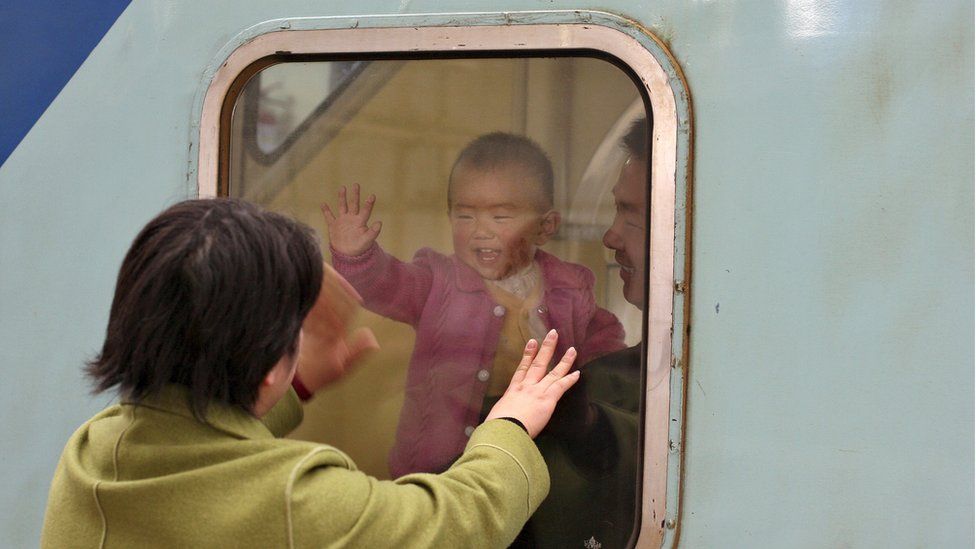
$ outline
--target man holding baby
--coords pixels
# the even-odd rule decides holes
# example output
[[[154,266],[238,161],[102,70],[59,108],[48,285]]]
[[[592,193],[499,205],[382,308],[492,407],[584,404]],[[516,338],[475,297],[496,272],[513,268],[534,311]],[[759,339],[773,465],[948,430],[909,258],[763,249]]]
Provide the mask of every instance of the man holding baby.
[[[539,249],[558,229],[559,213],[553,209],[552,166],[539,146],[525,137],[495,132],[474,140],[459,154],[448,181],[447,201],[455,252],[449,257],[424,247],[410,263],[398,260],[375,243],[382,224],[369,221],[376,198],[370,194],[360,208],[360,187],[341,188],[336,209],[323,205],[335,266],[363,296],[366,307],[383,316],[413,325],[418,336],[408,372],[406,393],[390,464],[393,477],[413,472],[443,471],[459,454],[471,429],[498,399],[511,372],[507,367],[525,341],[553,327],[560,332],[560,342],[579,352],[583,377],[558,407],[551,424],[536,440],[554,478],[552,492],[514,543],[525,547],[624,546],[634,532],[640,507],[637,490],[640,456],[641,345],[624,349],[622,326],[611,313],[596,305],[593,293],[594,275],[585,267],[564,261]],[[628,155],[613,191],[616,214],[602,241],[614,253],[627,302],[644,309],[649,123],[641,118],[631,125],[621,145]]]

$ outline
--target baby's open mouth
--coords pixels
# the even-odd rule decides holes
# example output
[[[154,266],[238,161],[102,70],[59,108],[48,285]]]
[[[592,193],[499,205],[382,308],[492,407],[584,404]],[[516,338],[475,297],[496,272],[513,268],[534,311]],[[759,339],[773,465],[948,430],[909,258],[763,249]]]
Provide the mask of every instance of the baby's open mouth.
[[[492,262],[498,259],[500,255],[500,251],[496,249],[486,248],[476,248],[475,251],[478,260],[484,262]]]

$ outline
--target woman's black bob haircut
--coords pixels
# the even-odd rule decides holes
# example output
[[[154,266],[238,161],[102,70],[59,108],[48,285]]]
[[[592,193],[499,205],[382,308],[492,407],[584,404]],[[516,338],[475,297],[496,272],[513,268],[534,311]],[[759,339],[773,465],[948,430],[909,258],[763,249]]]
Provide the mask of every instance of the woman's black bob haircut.
[[[295,353],[301,326],[318,295],[323,275],[322,254],[312,231],[307,226],[238,199],[205,199],[183,201],[163,211],[138,234],[120,268],[103,349],[86,367],[98,392],[117,386],[123,399],[136,402],[172,383],[188,387],[193,413],[202,420],[209,402],[221,402],[251,411],[262,379],[282,357]]]

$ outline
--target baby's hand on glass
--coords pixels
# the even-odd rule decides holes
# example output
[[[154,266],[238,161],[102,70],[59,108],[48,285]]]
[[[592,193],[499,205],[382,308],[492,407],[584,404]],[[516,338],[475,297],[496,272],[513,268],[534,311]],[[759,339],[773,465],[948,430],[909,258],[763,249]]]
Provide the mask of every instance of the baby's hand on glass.
[[[337,213],[333,211],[326,202],[321,205],[322,212],[328,229],[330,244],[336,251],[348,256],[355,256],[364,253],[376,239],[382,228],[382,224],[379,220],[369,226],[369,219],[376,199],[374,194],[369,195],[360,208],[360,188],[359,184],[353,184],[348,201],[346,186],[341,186],[338,192]]]

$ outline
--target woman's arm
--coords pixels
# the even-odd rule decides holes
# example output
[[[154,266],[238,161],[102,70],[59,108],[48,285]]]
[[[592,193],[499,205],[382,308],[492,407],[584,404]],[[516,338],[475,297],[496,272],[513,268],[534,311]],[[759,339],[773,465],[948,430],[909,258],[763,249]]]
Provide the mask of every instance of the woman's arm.
[[[474,431],[463,454],[449,470],[440,475],[424,474],[407,475],[394,481],[379,481],[353,470],[351,462],[337,467],[335,457],[324,449],[302,461],[292,476],[288,489],[289,539],[294,539],[297,546],[316,546],[326,542],[359,547],[505,547],[512,542],[519,531],[547,494],[550,481],[545,463],[531,439],[545,426],[558,400],[578,379],[579,373],[567,374],[576,355],[571,349],[548,374],[547,367],[554,351],[557,337],[553,330],[540,346],[532,339],[527,346],[509,388],[492,410],[487,421]]]

